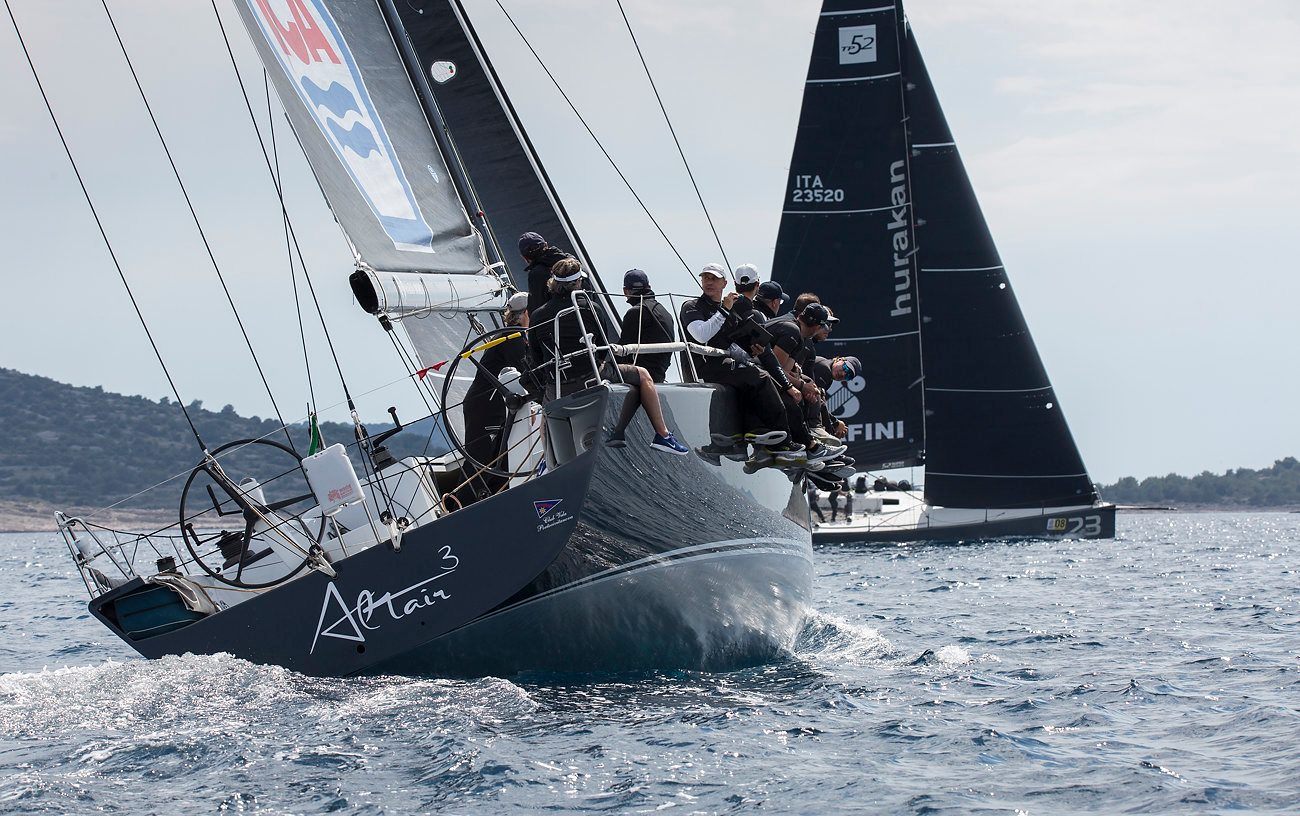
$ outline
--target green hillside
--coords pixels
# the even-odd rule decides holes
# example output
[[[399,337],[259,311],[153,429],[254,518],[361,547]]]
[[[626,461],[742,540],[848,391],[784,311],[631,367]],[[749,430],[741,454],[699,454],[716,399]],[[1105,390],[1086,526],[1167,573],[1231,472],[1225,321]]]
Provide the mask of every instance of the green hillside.
[[[115,502],[193,468],[201,454],[177,405],[166,397],[158,401],[106,392],[100,387],[76,387],[0,367],[0,500],[27,500],[62,506],[101,507]],[[205,442],[213,448],[231,440],[272,436],[277,442],[287,442],[275,420],[239,416],[230,405],[220,411],[207,410],[197,401],[187,406]],[[393,437],[388,447],[397,455],[423,452],[429,441],[431,422]],[[175,508],[183,480],[175,481],[126,504],[134,508]],[[352,425],[322,423],[322,433],[327,443],[353,441]],[[305,425],[291,430],[297,449],[305,453],[308,434]],[[430,456],[447,450],[440,434],[431,445]],[[267,461],[267,467],[283,468],[284,461]],[[385,429],[371,427],[372,434]]]
[[[1222,475],[1205,472],[1191,478],[1173,474],[1161,477],[1150,477],[1140,480],[1133,477],[1122,478],[1112,485],[1102,487],[1102,494],[1107,500],[1129,504],[1202,504],[1229,507],[1300,507],[1300,464],[1294,456],[1275,461],[1273,467],[1256,470],[1245,468],[1230,470]]]

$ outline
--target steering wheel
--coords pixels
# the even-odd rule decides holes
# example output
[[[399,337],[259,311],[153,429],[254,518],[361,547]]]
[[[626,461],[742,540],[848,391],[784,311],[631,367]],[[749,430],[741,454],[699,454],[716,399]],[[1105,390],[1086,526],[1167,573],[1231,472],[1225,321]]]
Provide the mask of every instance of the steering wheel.
[[[300,518],[317,504],[298,455],[286,445],[267,439],[240,439],[221,445],[192,470],[182,490],[179,509],[182,537],[195,563],[208,575],[224,584],[245,589],[261,589],[279,584],[295,576],[307,566],[310,560],[306,552],[300,562],[285,564],[289,571],[269,581],[256,582],[243,579],[245,567],[258,560],[260,554],[252,552],[254,542],[267,536],[284,535],[279,529],[293,522],[294,530],[318,545],[324,536],[327,520],[323,515],[314,534]],[[279,473],[266,482],[245,488],[235,482],[226,472]],[[232,530],[198,531],[194,523],[220,519],[237,515],[243,523]],[[191,492],[206,496],[212,506],[191,514],[189,509],[197,503]],[[238,560],[234,577],[225,575],[231,557]],[[217,558],[224,562],[214,567],[206,559],[213,557],[213,545],[217,546]],[[217,460],[225,452],[224,462]]]

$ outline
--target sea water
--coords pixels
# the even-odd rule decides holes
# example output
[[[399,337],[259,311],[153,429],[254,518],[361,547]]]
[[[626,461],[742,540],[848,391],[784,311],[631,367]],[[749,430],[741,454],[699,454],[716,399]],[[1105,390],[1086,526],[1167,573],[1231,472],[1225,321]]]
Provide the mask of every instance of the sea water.
[[[0,535],[0,812],[243,813],[518,813],[551,812],[1038,814],[1101,813],[1300,813],[1300,515],[1274,514],[1122,514],[1114,541],[1035,540],[940,546],[819,548],[815,606],[787,661],[726,674],[674,673],[610,677],[535,676],[467,681],[396,677],[316,679],[219,655],[143,661],[87,615],[84,590],[56,535]]]

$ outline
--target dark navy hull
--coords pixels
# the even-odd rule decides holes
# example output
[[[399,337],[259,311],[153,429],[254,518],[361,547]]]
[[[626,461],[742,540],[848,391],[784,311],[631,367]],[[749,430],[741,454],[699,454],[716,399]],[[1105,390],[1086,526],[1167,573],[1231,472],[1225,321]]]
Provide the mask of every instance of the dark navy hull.
[[[508,675],[524,671],[611,671],[645,669],[727,669],[770,660],[789,649],[805,613],[813,578],[808,513],[801,486],[777,469],[745,475],[739,463],[698,456],[668,456],[647,447],[652,434],[642,414],[627,429],[628,448],[609,449],[602,442],[627,390],[623,386],[580,393],[548,406],[548,416],[572,425],[573,457],[539,478],[410,531],[397,551],[382,543],[336,563],[336,578],[313,572],[210,616],[152,633],[127,632],[118,613],[149,587],[138,580],[97,598],[90,606],[95,615],[147,658],[171,654],[227,652],[254,662],[276,664],[316,676],[387,672],[449,676]],[[730,393],[713,386],[661,386],[667,420],[685,443],[701,447],[735,415]],[[554,446],[564,447],[563,433],[548,419]]]
[[[1041,514],[1009,519],[958,524],[902,526],[895,527],[877,526],[871,529],[849,526],[817,529],[813,535],[814,544],[891,544],[913,542],[961,542],[1005,538],[1114,538],[1116,529],[1116,507],[1111,503],[1085,508],[1044,509]]]

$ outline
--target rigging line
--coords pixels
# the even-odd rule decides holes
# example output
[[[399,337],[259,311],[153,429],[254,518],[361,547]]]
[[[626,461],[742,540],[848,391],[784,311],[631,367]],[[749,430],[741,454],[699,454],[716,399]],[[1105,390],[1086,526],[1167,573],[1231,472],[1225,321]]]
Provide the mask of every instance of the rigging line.
[[[621,0],[617,0],[617,4],[648,80],[691,182],[728,271],[732,268],[717,230],[677,135],[634,32]]]
[[[413,362],[409,359],[403,346],[399,345],[395,330],[386,332],[389,336],[393,346],[412,380],[415,387],[430,414],[434,414],[435,412],[420,384],[420,379],[417,375],[417,368],[414,367]]]
[[[506,9],[500,0],[495,0],[497,5],[542,69],[588,133],[629,191],[686,270],[694,276],[693,270],[678,250],[625,175],[601,142],[540,56]]]
[[[285,425],[282,415],[232,296],[184,183],[149,102],[110,10],[106,0],[100,1],[132,77],[181,191],[200,237],[233,313],[262,382],[281,425]],[[286,430],[286,437],[291,448],[296,451],[292,437]]]
[[[62,130],[40,78],[8,0],[4,0],[6,10],[13,26],[33,78],[42,96],[43,100],[98,229],[139,320],[171,389],[200,448],[206,455],[207,449],[178,391],[174,381],[150,330],[114,250]]]
[[[303,318],[290,232],[290,226],[287,210],[281,206],[285,230],[286,248],[295,307],[303,354],[305,371],[311,403],[311,412],[315,411],[316,399]],[[278,153],[268,72],[264,69],[262,73],[264,78],[264,91],[267,101],[268,125],[271,147],[271,153],[274,158],[273,177],[278,196],[283,200],[283,176],[281,171]]]
[[[246,105],[247,110],[261,149],[265,164],[271,177],[301,268],[310,293],[350,410],[355,410],[355,405],[347,383],[327,324],[294,229],[285,204],[282,190],[276,179],[266,145],[256,121],[256,117],[230,42],[215,0],[211,0],[211,6],[224,42],[230,61]],[[302,149],[301,140],[298,146]],[[317,177],[318,188],[320,183]]]

